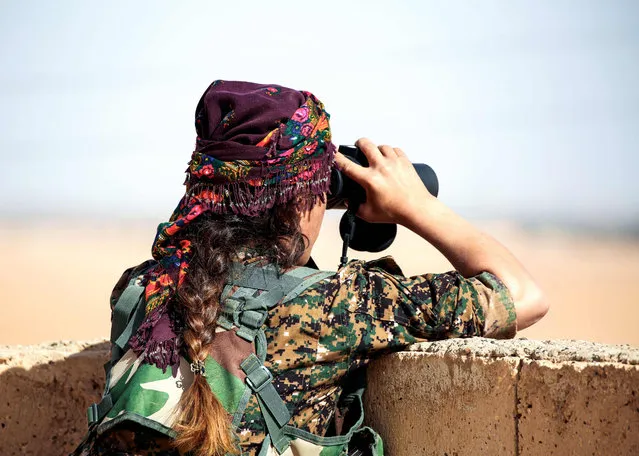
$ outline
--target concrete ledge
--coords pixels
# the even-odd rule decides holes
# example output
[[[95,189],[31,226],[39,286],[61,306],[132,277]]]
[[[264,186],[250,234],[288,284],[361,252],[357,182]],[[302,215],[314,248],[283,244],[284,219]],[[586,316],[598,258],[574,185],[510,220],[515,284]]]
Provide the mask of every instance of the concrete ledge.
[[[412,346],[407,351],[387,356],[372,363],[369,373],[369,387],[365,400],[367,419],[384,437],[387,454],[393,456],[437,455],[457,456],[470,455],[635,455],[639,453],[639,348],[569,341],[542,342],[521,340],[499,341],[478,338],[435,342]],[[86,429],[85,407],[99,399],[104,382],[102,366],[108,358],[108,344],[104,341],[65,342],[25,347],[0,347],[0,455],[65,455],[75,448]]]
[[[581,362],[572,364],[524,360],[522,365],[518,390],[519,445],[522,455],[584,455],[588,454],[639,455],[639,372],[636,366],[611,363],[590,364]]]
[[[513,417],[515,406],[515,392],[518,363],[517,358],[504,358],[497,360],[485,358],[471,359],[467,357],[454,359],[422,353],[405,353],[394,355],[375,363],[369,373],[369,385],[366,395],[366,408],[367,420],[382,436],[389,454],[396,455],[449,454],[487,454],[514,454],[516,429]]]
[[[576,341],[560,341],[546,342],[521,340],[501,341],[477,338],[444,341],[415,345],[406,352],[396,353],[372,363],[369,373],[369,385],[365,402],[368,422],[382,434],[389,455],[475,455],[479,454],[520,455],[639,455],[639,350],[628,346],[613,346]]]
[[[104,385],[103,365],[108,359],[108,341],[88,342],[60,342],[36,346],[22,346],[0,347],[0,456],[25,455],[66,455],[77,446],[87,429],[86,407],[100,398]]]

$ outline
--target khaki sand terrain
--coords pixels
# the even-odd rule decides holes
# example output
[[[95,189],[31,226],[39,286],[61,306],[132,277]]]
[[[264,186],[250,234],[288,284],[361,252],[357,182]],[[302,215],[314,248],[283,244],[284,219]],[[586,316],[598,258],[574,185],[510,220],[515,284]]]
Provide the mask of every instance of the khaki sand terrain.
[[[108,337],[110,316],[108,297],[111,289],[123,270],[148,258],[155,227],[153,222],[80,222],[58,221],[12,223],[4,221],[0,226],[0,246],[5,258],[0,277],[0,344],[30,344],[63,339],[85,340]],[[519,333],[519,337],[539,339],[579,339],[609,343],[639,344],[639,241],[592,237],[559,232],[529,233],[505,222],[481,225],[512,250],[528,268],[544,289],[552,304],[551,311],[541,323]],[[393,255],[407,275],[450,270],[450,264],[432,247],[408,231],[400,230],[398,238],[386,254]],[[321,268],[334,269],[339,261],[341,242],[337,233],[338,218],[331,214],[326,221],[314,251],[314,257]],[[376,258],[379,254],[361,254],[351,251],[349,256],[369,259]]]

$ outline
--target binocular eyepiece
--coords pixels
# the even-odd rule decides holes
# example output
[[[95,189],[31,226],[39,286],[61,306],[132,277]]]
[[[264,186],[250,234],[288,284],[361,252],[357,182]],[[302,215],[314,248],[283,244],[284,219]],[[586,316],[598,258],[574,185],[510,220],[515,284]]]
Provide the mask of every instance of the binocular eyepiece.
[[[334,167],[331,173],[330,187],[327,204],[328,209],[348,209],[340,221],[340,234],[345,243],[345,250],[349,247],[358,251],[379,252],[389,247],[395,239],[397,231],[397,224],[377,223],[369,223],[355,215],[360,204],[366,201],[366,194],[364,188]],[[414,168],[427,189],[434,196],[438,195],[439,185],[437,177],[432,168],[426,164],[414,163]],[[340,145],[338,150],[349,159],[359,165],[365,167],[369,166],[367,158],[357,147]]]

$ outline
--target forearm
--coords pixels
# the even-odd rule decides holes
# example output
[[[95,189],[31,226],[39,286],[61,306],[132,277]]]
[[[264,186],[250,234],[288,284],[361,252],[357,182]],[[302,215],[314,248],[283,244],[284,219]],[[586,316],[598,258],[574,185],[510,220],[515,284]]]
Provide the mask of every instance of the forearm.
[[[369,168],[357,165],[340,154],[336,154],[336,163],[344,173],[362,185],[366,191],[367,201],[359,207],[358,215],[369,222],[400,223],[415,232],[442,252],[462,275],[469,277],[486,271],[499,278],[509,290],[516,308],[518,329],[522,329],[531,325],[545,315],[548,306],[539,288],[525,269],[506,248],[491,237],[478,230],[430,194],[417,174],[412,164],[401,149],[388,146],[376,146],[365,137],[356,142],[369,161]]]
[[[510,292],[516,307],[518,328],[523,329],[538,321],[546,312],[548,307],[541,291],[525,268],[506,248],[493,238],[477,229],[438,200],[427,198],[403,218],[400,223],[415,232],[438,249],[463,276],[471,277],[485,271],[494,274],[506,285]]]

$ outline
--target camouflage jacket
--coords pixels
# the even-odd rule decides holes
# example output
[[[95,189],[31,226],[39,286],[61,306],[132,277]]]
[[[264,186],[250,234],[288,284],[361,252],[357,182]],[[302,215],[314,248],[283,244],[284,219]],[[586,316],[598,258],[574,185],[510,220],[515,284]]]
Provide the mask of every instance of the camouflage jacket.
[[[391,257],[386,257],[373,262],[351,261],[334,275],[315,283],[295,298],[270,310],[265,325],[267,352],[265,364],[273,374],[275,387],[291,411],[291,425],[318,435],[334,432],[337,402],[347,376],[365,366],[373,359],[381,354],[400,350],[416,342],[448,338],[479,336],[498,338],[514,337],[516,330],[515,309],[508,290],[498,278],[486,272],[467,279],[455,271],[438,274],[428,274],[406,278]],[[127,455],[178,455],[167,437],[131,424],[84,441],[74,454],[83,456],[112,454]],[[249,402],[237,432],[244,455],[256,455],[265,436],[265,425],[262,420],[257,400],[254,395]],[[116,286],[114,298],[123,290]],[[221,336],[216,343],[225,343]]]

